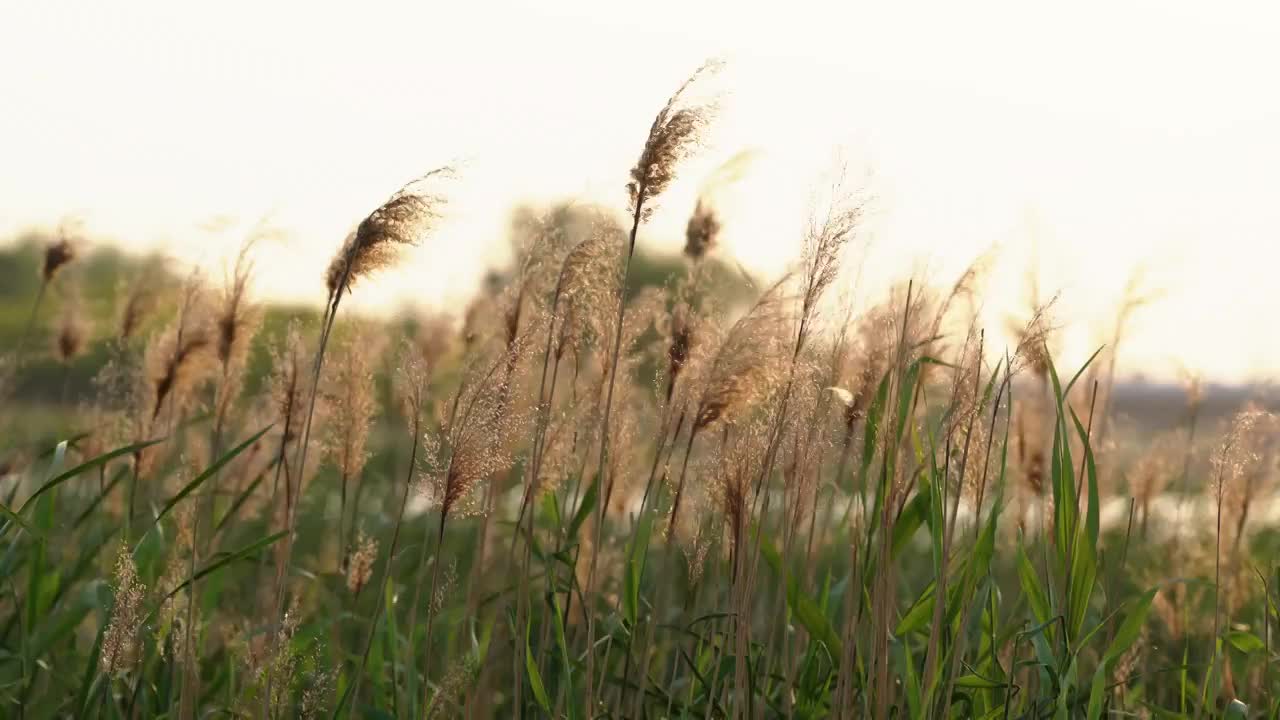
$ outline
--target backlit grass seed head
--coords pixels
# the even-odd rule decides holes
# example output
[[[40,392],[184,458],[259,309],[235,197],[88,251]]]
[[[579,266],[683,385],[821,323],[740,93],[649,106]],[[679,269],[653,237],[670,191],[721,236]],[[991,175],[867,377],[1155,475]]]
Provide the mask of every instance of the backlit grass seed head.
[[[753,308],[733,325],[711,361],[703,391],[694,415],[693,431],[698,432],[718,422],[732,422],[739,413],[771,393],[779,378],[780,340],[785,322],[783,286],[785,278],[766,291]]]
[[[1011,368],[1015,374],[1023,369],[1030,369],[1035,377],[1043,381],[1048,378],[1051,362],[1049,344],[1058,327],[1051,321],[1051,311],[1057,300],[1056,296],[1045,303],[1032,307],[1029,319],[1023,324],[1011,324],[1011,329],[1018,342],[1013,353]]]
[[[242,369],[255,333],[262,319],[262,310],[248,298],[248,284],[252,277],[253,265],[249,255],[253,245],[251,240],[242,246],[231,274],[224,284],[214,316],[214,324],[219,363],[223,369],[223,382],[228,383]]]
[[[445,517],[473,514],[482,510],[474,501],[477,487],[490,477],[509,469],[514,461],[514,444],[523,431],[529,412],[506,401],[504,386],[511,381],[502,378],[510,356],[504,352],[499,358],[466,380],[457,399],[453,419],[444,429],[447,460],[428,467],[422,494],[431,504],[438,504]]]
[[[454,175],[454,168],[446,166],[431,171],[401,188],[360,223],[355,231],[350,233],[328,267],[325,276],[326,287],[332,297],[351,288],[358,282],[395,263],[402,249],[415,245],[436,226],[441,218],[446,199],[438,188],[439,182]]]
[[[83,303],[78,290],[73,289],[68,293],[63,305],[57,333],[54,340],[54,349],[57,359],[65,364],[80,356],[84,352],[89,336],[89,325],[83,309]]]
[[[1250,403],[1233,417],[1227,430],[1211,458],[1215,478],[1213,488],[1220,500],[1241,477],[1251,470],[1254,463],[1259,459],[1254,436],[1255,428],[1269,420],[1271,416],[1255,404]]]
[[[748,149],[736,154],[716,169],[706,181],[701,189],[692,214],[686,226],[686,242],[683,251],[686,257],[695,262],[699,261],[718,246],[722,227],[721,219],[716,207],[718,198],[723,191],[743,178],[756,155],[755,151]]]
[[[674,179],[679,163],[695,152],[701,143],[706,129],[715,113],[716,107],[714,100],[691,101],[691,92],[699,81],[717,72],[723,64],[717,61],[710,61],[697,70],[671,97],[655,118],[639,159],[631,171],[631,179],[627,186],[631,211],[641,208],[641,219],[647,219],[652,212],[651,201],[664,192]]]
[[[694,211],[689,220],[686,227],[686,241],[683,252],[690,260],[699,261],[717,246],[718,239],[722,226],[715,210],[708,201],[701,198],[696,203]]]
[[[271,374],[268,386],[268,393],[278,421],[278,426],[287,444],[301,435],[307,387],[307,377],[310,355],[302,336],[301,327],[296,320],[289,325],[283,342],[271,350]]]
[[[363,530],[359,532],[354,548],[350,553],[346,566],[347,566],[346,584],[349,591],[354,595],[358,595],[363,588],[367,585],[373,574],[373,568],[377,558],[378,544],[376,540],[366,535]]]
[[[1270,488],[1274,480],[1275,437],[1278,429],[1277,417],[1251,401],[1233,419],[1222,441],[1212,456],[1213,485],[1218,505],[1226,519],[1225,529],[1232,539],[1233,547],[1238,548],[1254,505]]]
[[[575,352],[605,336],[606,330],[604,326],[607,321],[600,309],[615,298],[621,279],[622,230],[614,223],[601,221],[593,225],[588,236],[577,244],[566,256],[561,267],[556,289],[556,313],[559,323],[555,353],[557,360],[570,350]]]
[[[147,319],[155,310],[159,303],[159,296],[162,289],[163,263],[159,258],[152,258],[136,276],[120,291],[126,294],[119,316],[118,337],[121,341],[127,341],[137,334]]]
[[[194,390],[205,378],[212,367],[213,355],[213,340],[207,326],[200,321],[185,325],[180,321],[161,334],[158,341],[148,347],[144,364],[147,389],[144,395],[148,400],[146,409],[151,420],[155,420],[169,405],[178,415],[193,398]]]
[[[138,579],[137,571],[127,545],[122,545],[118,553],[114,572],[113,585],[115,597],[111,619],[104,634],[99,662],[103,673],[110,676],[130,670],[136,665],[139,658],[139,648],[138,643],[142,620],[142,606],[146,590],[145,586]]]
[[[867,198],[846,190],[843,170],[841,170],[830,191],[830,197],[815,205],[804,235],[801,255],[802,273],[799,279],[803,284],[801,296],[802,329],[805,334],[799,338],[802,347],[812,329],[812,319],[825,292],[837,278],[845,249],[856,238],[867,208]]]
[[[367,444],[370,427],[378,408],[374,395],[374,353],[375,340],[363,329],[353,334],[338,352],[327,378],[325,394],[332,416],[327,444],[332,460],[343,478],[354,479],[360,477],[368,458]]]
[[[1139,508],[1145,508],[1161,493],[1168,482],[1173,476],[1179,460],[1179,449],[1186,439],[1177,433],[1166,433],[1157,437],[1150,443],[1129,472],[1129,480],[1131,491]]]
[[[400,414],[408,420],[413,434],[417,436],[427,408],[429,383],[434,366],[430,365],[425,355],[414,341],[407,339],[402,342],[399,354],[400,360],[393,377],[394,393],[400,403]]]
[[[78,251],[75,241],[68,235],[66,229],[60,229],[58,239],[46,246],[41,267],[41,278],[43,283],[47,284],[52,281],[58,272],[77,257]]]

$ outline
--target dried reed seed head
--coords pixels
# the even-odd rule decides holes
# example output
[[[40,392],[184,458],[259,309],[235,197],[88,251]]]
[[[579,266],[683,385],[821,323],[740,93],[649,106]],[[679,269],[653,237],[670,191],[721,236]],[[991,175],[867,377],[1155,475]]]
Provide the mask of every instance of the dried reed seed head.
[[[359,479],[368,458],[367,443],[370,426],[378,408],[374,393],[374,372],[376,342],[366,330],[359,328],[339,348],[326,381],[324,393],[333,417],[327,444],[333,461],[343,478]]]
[[[1214,471],[1212,486],[1218,503],[1230,521],[1226,531],[1233,539],[1233,545],[1238,545],[1253,505],[1274,483],[1276,440],[1277,431],[1280,427],[1276,415],[1262,409],[1257,403],[1249,402],[1233,418],[1223,438],[1210,460]]]
[[[1256,444],[1255,429],[1260,427],[1264,428],[1272,416],[1251,401],[1232,418],[1222,439],[1213,453],[1211,460],[1216,476],[1221,479],[1215,482],[1215,489],[1220,494],[1225,490],[1224,486],[1245,473],[1258,458]]]
[[[844,190],[843,172],[831,189],[831,197],[827,199],[823,208],[815,208],[811,214],[803,240],[801,258],[803,269],[802,311],[806,317],[811,317],[827,289],[837,278],[845,248],[856,238],[866,211],[867,198]]]
[[[201,318],[189,317],[185,313],[163,333],[158,341],[148,347],[144,362],[145,376],[147,384],[144,396],[148,401],[147,411],[151,420],[155,420],[168,405],[177,415],[188,406],[198,385],[206,378],[213,366],[213,339],[207,325]]]
[[[348,557],[346,582],[348,590],[353,594],[358,595],[363,588],[367,585],[373,574],[373,568],[377,558],[378,544],[376,540],[368,536],[361,530],[358,535],[354,546]]]
[[[403,416],[410,420],[412,431],[416,434],[423,419],[423,413],[426,408],[428,385],[430,381],[432,366],[420,349],[420,345],[409,339],[404,339],[399,352],[400,360],[393,379],[395,395],[400,399],[400,409]]]
[[[115,595],[111,619],[104,634],[99,659],[100,668],[105,675],[113,676],[132,669],[139,660],[139,637],[142,621],[142,606],[146,591],[145,586],[139,581],[136,568],[127,546],[122,545],[118,553],[112,583]]]
[[[163,277],[163,267],[160,260],[152,259],[124,289],[124,305],[120,306],[119,341],[127,341],[138,332],[159,303],[160,282]]]
[[[262,319],[261,308],[249,300],[248,288],[253,268],[249,255],[252,245],[251,241],[242,246],[231,275],[224,284],[214,318],[217,340],[217,355],[225,375],[230,376],[233,370],[242,366],[246,360],[249,347]]]
[[[507,376],[507,369],[518,369],[519,364],[511,362],[529,345],[528,336],[522,336],[514,346],[486,365],[477,365],[475,371],[468,374],[458,392],[452,419],[444,427],[448,450],[448,462],[428,469],[423,495],[434,504],[438,502],[444,516],[468,515],[480,511],[475,502],[474,491],[486,480],[508,470],[514,461],[514,448],[517,438],[521,437],[531,414],[528,408],[514,406],[508,399],[513,379]]]
[[[700,197],[686,227],[686,241],[683,252],[690,260],[699,261],[710,252],[715,249],[722,226],[716,212],[709,202]]]
[[[1049,302],[1033,307],[1029,318],[1023,325],[1015,325],[1011,328],[1018,342],[1013,354],[1011,369],[1015,374],[1022,369],[1029,368],[1037,378],[1043,382],[1047,380],[1052,362],[1049,347],[1050,342],[1057,329],[1051,319],[1050,314],[1057,299],[1056,295]]]
[[[678,164],[696,150],[702,141],[702,137],[716,110],[715,100],[690,103],[688,95],[698,81],[718,71],[723,64],[717,61],[709,61],[696,71],[671,97],[653,121],[644,147],[637,163],[631,170],[631,179],[627,186],[631,210],[639,213],[643,220],[653,212],[649,202],[662,193],[674,179]]]
[[[295,320],[289,324],[284,340],[271,350],[271,371],[268,394],[277,417],[277,424],[287,444],[302,434],[302,415],[305,411],[304,397],[306,390],[306,375],[310,355],[303,338],[299,321]]]
[[[671,312],[671,331],[667,350],[668,374],[668,381],[667,400],[670,400],[673,386],[689,358],[690,353],[694,338],[691,317],[691,311],[687,302],[678,302]]]
[[[83,308],[83,303],[78,289],[72,289],[65,298],[57,333],[54,339],[54,351],[58,360],[65,364],[78,357],[84,352],[89,336],[89,324]]]
[[[414,343],[427,372],[432,373],[439,367],[452,350],[456,336],[453,320],[443,313],[428,312],[417,315],[414,324]]]
[[[41,271],[42,282],[46,284],[52,281],[56,274],[65,266],[76,258],[78,250],[74,241],[66,234],[65,230],[60,230],[58,239],[48,244],[45,249]]]
[[[577,244],[565,257],[557,283],[555,311],[560,324],[555,351],[558,359],[568,350],[579,351],[586,344],[606,336],[607,314],[599,311],[610,303],[615,303],[621,280],[621,255],[624,240],[617,224],[600,222],[593,225],[588,236]]]
[[[1176,470],[1179,459],[1179,451],[1185,440],[1181,433],[1167,432],[1158,436],[1149,444],[1130,470],[1129,477],[1131,492],[1140,506],[1145,508],[1150,502],[1161,493]]]
[[[404,186],[362,221],[354,231],[348,235],[339,251],[332,260],[325,274],[326,286],[331,296],[337,296],[378,271],[395,263],[402,248],[415,245],[437,225],[442,216],[446,198],[438,189],[439,182],[454,176],[453,167],[445,166],[433,170]]]
[[[773,392],[779,379],[779,368],[782,352],[782,330],[785,326],[783,285],[785,278],[764,293],[753,308],[732,326],[712,360],[699,403],[694,415],[693,431],[698,432],[717,422],[732,422],[739,413]]]

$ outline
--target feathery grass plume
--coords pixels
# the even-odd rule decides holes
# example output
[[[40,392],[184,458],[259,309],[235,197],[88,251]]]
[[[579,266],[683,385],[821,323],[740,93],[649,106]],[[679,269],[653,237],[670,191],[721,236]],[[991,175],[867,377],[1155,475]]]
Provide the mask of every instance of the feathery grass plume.
[[[378,408],[374,393],[375,338],[363,328],[358,328],[339,349],[326,384],[322,391],[333,414],[333,418],[326,444],[334,464],[338,470],[341,484],[339,538],[341,552],[347,552],[348,505],[351,504],[350,525],[354,527],[359,513],[358,500],[363,470],[368,458],[367,444],[370,427]],[[357,502],[352,502],[352,490]]]
[[[1216,481],[1215,494],[1218,502],[1225,505],[1225,511],[1230,522],[1233,554],[1238,551],[1252,507],[1269,489],[1273,481],[1275,435],[1278,428],[1277,416],[1265,410],[1255,402],[1249,402],[1234,418],[1226,436],[1212,458]]]
[[[393,264],[404,247],[416,245],[441,219],[445,198],[435,186],[440,181],[453,176],[453,169],[447,166],[433,170],[404,186],[363,220],[348,236],[328,267],[324,277],[328,293],[302,432],[302,439],[297,450],[297,473],[301,478],[307,471],[307,455],[325,352],[341,300],[354,284]],[[285,579],[292,552],[292,540],[297,504],[292,503],[287,513],[287,534],[281,552],[282,561],[277,572],[276,599],[272,623],[278,627],[284,608]],[[272,674],[269,668],[267,678],[267,700],[271,696]]]
[[[17,345],[16,357],[19,364],[23,361],[27,342],[35,326],[41,305],[49,287],[60,270],[72,261],[78,254],[77,241],[72,238],[65,222],[57,231],[57,239],[46,245],[40,272],[40,283],[33,303],[28,321]]]
[[[693,327],[692,310],[687,302],[679,301],[673,309],[670,318],[669,339],[666,352],[667,368],[667,382],[665,394],[665,403],[670,403],[676,382],[689,359],[696,336]]]
[[[113,582],[115,598],[110,621],[103,637],[99,663],[101,671],[108,676],[118,675],[135,667],[139,659],[139,637],[142,621],[142,604],[145,596],[146,588],[139,580],[132,556],[126,544],[122,544],[117,555]]]
[[[435,542],[436,554],[428,597],[433,597],[439,584],[440,554],[448,519],[484,512],[487,507],[480,487],[509,469],[514,462],[514,446],[525,425],[524,414],[508,402],[513,354],[519,354],[528,343],[527,336],[521,335],[512,346],[484,364],[473,364],[454,396],[450,413],[443,423],[439,434],[428,433],[424,440],[427,451],[424,471],[419,482],[419,493],[427,507],[439,507],[440,519]],[[414,597],[420,594],[425,574],[425,563],[419,563]],[[427,614],[426,637],[430,638],[436,613]],[[427,707],[430,689],[429,682],[424,689],[423,705]],[[429,677],[429,663],[422,670],[423,677]]]
[[[701,394],[694,409],[685,458],[685,468],[694,442],[699,434],[718,423],[732,425],[758,402],[772,395],[781,381],[780,363],[784,351],[782,339],[786,325],[786,295],[784,289],[789,277],[784,277],[765,291],[754,306],[731,327],[710,362]],[[683,467],[676,485],[669,517],[671,526],[677,522],[684,485],[685,471]]]
[[[712,61],[703,65],[682,85],[655,117],[638,162],[631,170],[631,180],[627,185],[632,222],[616,303],[617,308],[613,346],[610,355],[606,396],[601,425],[599,458],[598,467],[608,469],[609,430],[626,307],[625,298],[630,268],[640,224],[652,215],[654,200],[674,181],[677,165],[696,149],[715,109],[714,102],[688,103],[687,93],[699,79],[718,70],[720,62]],[[604,521],[605,497],[603,493],[597,495],[595,541],[590,546],[590,558],[585,592],[590,595],[595,589],[595,575]],[[588,652],[585,679],[588,689],[588,707],[595,706],[595,652]],[[595,641],[594,614],[588,614],[587,648],[593,648]],[[608,487],[609,483],[606,477],[603,484]]]
[[[148,260],[137,276],[119,291],[124,293],[127,289],[118,320],[118,338],[122,343],[130,340],[140,329],[159,304],[159,296],[162,289],[165,273],[163,260],[157,256]]]
[[[676,176],[677,165],[696,151],[703,141],[703,136],[717,109],[715,99],[690,101],[689,93],[699,81],[718,72],[723,65],[721,61],[711,60],[694,72],[668,101],[655,118],[639,159],[631,171],[631,179],[627,186],[631,210],[640,220],[647,220],[653,212],[652,201],[667,189]],[[631,243],[632,252],[634,248],[634,236]]]
[[[271,489],[273,519],[282,527],[287,525],[289,512],[303,489],[306,478],[289,462],[302,438],[307,407],[307,378],[310,368],[312,353],[303,338],[300,321],[291,321],[281,342],[271,349],[271,372],[267,387],[270,407],[278,430],[274,477]],[[284,496],[280,494],[280,479],[285,479]]]
[[[402,415],[408,422],[412,445],[410,453],[408,475],[404,481],[379,595],[385,596],[389,587],[405,514],[417,469],[419,450],[422,446],[422,425],[427,404],[427,391],[432,368],[414,341],[405,339],[400,350],[400,363],[393,380],[402,403]],[[358,703],[360,687],[382,610],[382,603],[378,603],[365,637],[360,668],[352,695]],[[419,587],[415,589],[409,627],[410,638],[416,630],[416,618]],[[350,588],[352,575],[359,570],[356,560],[348,562],[348,583]],[[424,540],[418,566],[424,565],[427,544]],[[340,711],[348,695],[344,693],[338,704]],[[431,445],[428,449],[433,455],[439,448]],[[368,560],[370,575],[374,561]],[[376,556],[376,544],[373,552],[366,554]],[[411,650],[409,666],[413,666]],[[358,595],[359,588],[352,590]],[[357,543],[364,550],[363,544]]]
[[[1179,433],[1167,432],[1155,438],[1134,464],[1129,473],[1130,493],[1133,497],[1139,514],[1140,533],[1145,537],[1147,532],[1151,504],[1162,492],[1174,475],[1177,459],[1178,446],[1184,441]]]
[[[857,236],[870,201],[865,195],[845,189],[845,171],[842,166],[837,171],[827,198],[815,201],[815,206],[809,217],[803,239],[801,255],[801,310],[796,342],[796,354],[803,350],[812,332],[820,300],[837,277],[845,249]]]
[[[696,202],[694,211],[689,220],[686,227],[686,241],[683,252],[690,260],[699,261],[703,258],[717,246],[722,225],[715,210],[708,201],[700,197]]]
[[[470,375],[459,389],[454,400],[455,411],[442,430],[448,460],[440,464],[442,469],[423,478],[422,491],[446,518],[475,514],[483,509],[477,502],[476,491],[482,482],[508,469],[514,461],[514,442],[525,421],[523,414],[500,402],[504,382],[501,375],[508,358],[505,353]]]
[[[1214,573],[1214,602],[1215,606],[1213,636],[1217,640],[1222,624],[1224,608],[1227,614],[1225,627],[1230,627],[1231,592],[1225,592],[1222,574],[1224,560],[1228,562],[1228,578],[1239,564],[1234,560],[1239,548],[1240,539],[1253,497],[1251,477],[1259,462],[1258,445],[1258,431],[1273,432],[1274,416],[1250,402],[1234,416],[1211,459],[1213,478],[1210,488],[1213,494],[1216,514]],[[1224,520],[1234,525],[1233,539],[1228,554],[1224,554]],[[1215,647],[1213,662],[1217,662],[1218,651]],[[1230,660],[1225,658],[1224,671],[1229,672],[1225,666]]]
[[[731,327],[711,360],[704,386],[693,416],[692,432],[696,434],[719,422],[731,423],[756,401],[770,394],[779,379],[777,364],[782,350],[781,331],[786,325],[784,278],[768,289],[751,309]]]
[[[1090,380],[1100,383],[1097,417],[1098,421],[1091,435],[1099,440],[1094,446],[1106,446],[1109,440],[1108,434],[1118,354],[1135,313],[1155,300],[1155,293],[1143,291],[1143,269],[1140,265],[1132,271],[1126,283],[1116,314],[1111,336],[1104,349],[1105,365],[1095,362],[1090,368]],[[1086,384],[1092,386],[1092,381]]]
[[[248,291],[253,269],[250,253],[257,239],[255,234],[242,244],[231,274],[224,283],[213,319],[216,337],[216,353],[220,368],[220,377],[215,410],[218,426],[222,426],[231,405],[239,394],[243,381],[244,370],[250,346],[262,320],[262,308],[249,299]]]
[[[706,181],[701,189],[692,214],[686,225],[686,241],[683,251],[684,255],[695,263],[700,261],[717,247],[722,227],[721,219],[716,208],[717,196],[729,186],[742,179],[748,167],[755,157],[755,151],[749,149],[741,151],[717,168]]]
[[[41,281],[46,284],[51,283],[59,271],[76,258],[79,253],[76,240],[71,237],[67,228],[63,227],[58,230],[58,238],[46,246],[41,267]]]
[[[621,230],[614,222],[602,219],[593,224],[587,237],[579,242],[566,256],[562,265],[555,293],[555,312],[559,319],[559,328],[553,352],[557,363],[568,351],[579,352],[588,344],[600,343],[606,335],[606,317],[599,310],[618,293],[621,280]]]
[[[84,313],[83,300],[78,288],[69,289],[63,301],[62,311],[57,333],[54,340],[54,353],[59,362],[67,364],[84,353],[90,332],[88,321]]]
[[[452,351],[456,335],[452,319],[443,313],[427,312],[418,314],[414,319],[413,331],[414,343],[424,366],[425,372],[434,373]]]
[[[358,534],[346,563],[346,586],[353,595],[358,595],[372,577],[373,567],[376,561],[378,544],[376,540],[367,536],[362,529]]]
[[[500,295],[499,302],[506,342],[512,343],[527,323],[526,316],[531,310],[535,317],[541,314],[536,305],[545,303],[558,281],[557,274],[565,258],[570,235],[566,225],[572,219],[573,205],[563,204],[541,211],[525,208],[517,210],[512,217],[511,232],[514,260],[511,276]]]
[[[174,418],[183,412],[195,398],[194,391],[213,368],[213,338],[203,317],[191,316],[197,309],[193,306],[183,311],[176,322],[162,333],[158,341],[148,347],[144,362],[147,385],[147,412],[153,424],[167,408]]]
[[[336,299],[360,281],[367,279],[378,271],[394,264],[405,247],[418,245],[422,238],[436,226],[443,216],[442,211],[447,200],[437,187],[439,181],[454,177],[454,167],[444,166],[432,170],[402,187],[369,215],[348,236],[328,267],[324,278],[333,305],[337,305]]]

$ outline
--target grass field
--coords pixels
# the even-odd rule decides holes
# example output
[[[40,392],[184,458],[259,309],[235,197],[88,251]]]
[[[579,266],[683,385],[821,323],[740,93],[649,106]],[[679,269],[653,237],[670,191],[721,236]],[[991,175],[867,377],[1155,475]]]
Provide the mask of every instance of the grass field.
[[[1031,303],[1010,347],[998,347],[975,321],[982,265],[941,286],[910,280],[868,308],[849,305],[843,293],[869,201],[856,189],[838,187],[813,216],[791,272],[763,285],[716,258],[719,218],[700,202],[679,261],[646,254],[644,223],[712,123],[712,106],[693,100],[697,74],[657,114],[618,208],[558,207],[522,216],[513,261],[464,312],[379,319],[353,316],[343,301],[394,268],[398,250],[430,240],[434,224],[447,214],[452,169],[437,169],[396,192],[344,240],[318,286],[324,310],[267,306],[253,296],[274,269],[253,266],[253,240],[221,283],[108,251],[87,254],[67,235],[32,240],[3,255],[0,318],[0,700],[7,717],[261,717],[854,718],[1277,717],[1280,676],[1273,667],[1280,540],[1273,510],[1280,422],[1247,391],[1127,386],[1115,380],[1122,330],[1083,367],[1055,366],[1053,302]]]

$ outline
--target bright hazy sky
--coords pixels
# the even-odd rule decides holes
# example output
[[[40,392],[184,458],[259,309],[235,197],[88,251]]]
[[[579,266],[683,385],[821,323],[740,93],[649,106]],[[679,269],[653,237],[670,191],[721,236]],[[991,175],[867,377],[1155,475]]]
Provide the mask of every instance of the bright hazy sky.
[[[50,2],[5,4],[0,18],[0,237],[76,214],[88,231],[216,267],[239,246],[242,230],[267,215],[289,238],[260,248],[258,290],[277,297],[320,299],[322,269],[348,229],[404,181],[457,157],[466,160],[447,224],[400,268],[358,291],[356,303],[381,308],[406,300],[455,306],[472,290],[481,269],[502,259],[507,212],[516,201],[572,197],[624,207],[626,178],[655,112],[689,72],[711,55],[729,61],[717,84],[728,92],[708,150],[683,170],[642,242],[674,250],[702,179],[723,160],[748,147],[760,153],[747,176],[724,196],[725,252],[759,273],[776,274],[795,253],[810,190],[839,147],[854,174],[877,198],[863,289],[868,294],[915,271],[944,284],[993,244],[1000,248],[987,288],[986,319],[994,330],[1025,306],[1028,268],[1037,265],[1044,295],[1060,292],[1066,359],[1079,362],[1109,331],[1126,283],[1136,266],[1160,300],[1137,314],[1121,354],[1122,367],[1170,379],[1181,365],[1222,380],[1268,379],[1280,370],[1280,290],[1274,285],[1280,252],[1280,110],[1277,5],[1123,0],[1103,3],[782,3],[590,2],[488,3]]]

